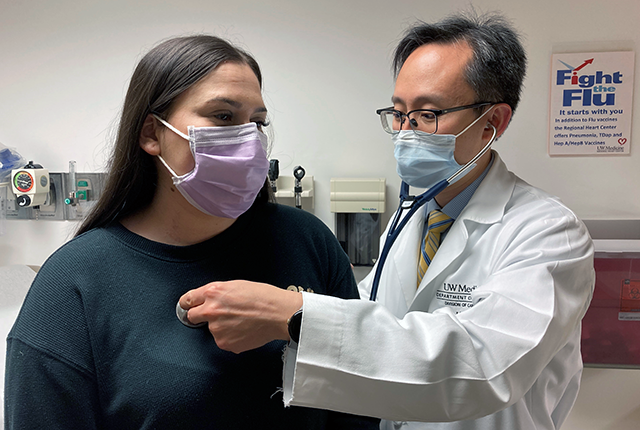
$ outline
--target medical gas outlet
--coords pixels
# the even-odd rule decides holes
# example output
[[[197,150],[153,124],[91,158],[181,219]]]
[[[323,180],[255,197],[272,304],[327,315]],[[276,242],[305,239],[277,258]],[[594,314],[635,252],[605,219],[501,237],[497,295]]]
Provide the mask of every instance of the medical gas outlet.
[[[16,202],[19,207],[23,208],[40,206],[46,202],[50,189],[50,184],[49,171],[41,166],[32,162],[34,161],[30,161],[27,165],[20,169],[13,169],[11,173],[11,187],[13,192],[16,197]]]

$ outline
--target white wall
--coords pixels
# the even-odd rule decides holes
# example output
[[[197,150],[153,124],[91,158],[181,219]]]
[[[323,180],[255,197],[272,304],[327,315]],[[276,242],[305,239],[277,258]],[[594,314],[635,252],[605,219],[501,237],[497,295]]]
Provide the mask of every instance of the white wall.
[[[466,1],[408,0],[393,6],[387,1],[336,1],[308,2],[276,0],[270,2],[189,0],[171,2],[114,0],[109,2],[60,0],[19,2],[0,0],[0,141],[54,171],[66,171],[70,159],[76,160],[80,171],[102,171],[110,148],[108,140],[131,73],[139,57],[162,38],[205,31],[226,37],[252,51],[264,69],[266,102],[273,115],[276,138],[272,156],[281,160],[281,172],[288,173],[299,163],[316,179],[316,214],[333,228],[333,217],[329,210],[329,178],[341,176],[386,176],[389,186],[388,214],[394,210],[398,184],[390,140],[380,127],[374,109],[388,105],[393,87],[389,64],[391,52],[405,28],[417,18],[434,20],[470,4]],[[521,105],[509,130],[495,146],[515,172],[525,179],[559,196],[583,218],[640,218],[640,187],[624,186],[639,183],[638,155],[633,148],[630,156],[550,158],[547,154],[548,95],[551,52],[566,51],[636,49],[640,36],[637,27],[640,3],[635,0],[589,1],[580,0],[554,1],[472,0],[478,10],[502,10],[524,34],[530,67]],[[8,221],[6,235],[0,237],[0,264],[39,264],[68,237],[75,224],[63,222]],[[633,135],[637,134],[639,110],[635,109]],[[640,79],[636,79],[635,100],[640,96]]]
[[[634,147],[630,156],[550,158],[547,154],[547,135],[550,58],[552,52],[578,52],[598,50],[637,50],[640,40],[637,21],[640,16],[640,3],[636,0],[549,0],[527,1],[501,0],[407,0],[400,2],[372,0],[336,0],[307,2],[295,0],[248,1],[183,0],[179,1],[86,0],[26,1],[0,0],[0,142],[18,149],[22,155],[54,171],[66,171],[69,160],[76,160],[79,171],[102,171],[109,149],[108,137],[118,113],[131,72],[140,56],[164,37],[203,32],[221,35],[253,52],[263,69],[265,97],[277,135],[272,156],[281,160],[281,174],[289,174],[295,165],[302,165],[316,180],[315,214],[333,228],[333,217],[329,210],[329,178],[334,177],[387,177],[389,199],[387,216],[395,209],[398,184],[390,139],[381,129],[374,110],[389,105],[393,86],[389,63],[391,52],[405,28],[417,18],[430,21],[472,4],[480,11],[500,10],[510,17],[525,36],[524,43],[529,55],[529,71],[522,103],[509,130],[495,146],[512,170],[528,181],[559,196],[583,218],[640,219],[640,155]],[[17,264],[39,265],[69,237],[75,225],[68,222],[7,221],[7,233],[0,238],[0,265]],[[637,372],[626,370],[614,398],[637,398],[637,391],[628,384],[640,382]],[[596,420],[570,421],[568,429],[609,429],[611,423],[624,423],[624,415],[607,417],[605,425]],[[640,79],[636,79],[633,137],[638,135],[640,120]],[[584,414],[595,411],[597,389],[594,385],[592,394],[585,390]],[[597,374],[611,379],[621,371],[598,370]],[[640,402],[633,401],[637,421]],[[606,410],[603,414],[623,413]]]

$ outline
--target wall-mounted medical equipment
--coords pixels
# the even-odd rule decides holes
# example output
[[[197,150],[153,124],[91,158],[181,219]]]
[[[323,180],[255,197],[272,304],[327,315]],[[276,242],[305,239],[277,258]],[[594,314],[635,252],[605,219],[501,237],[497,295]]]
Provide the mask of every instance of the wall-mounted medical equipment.
[[[270,185],[274,194],[277,192],[277,180],[279,176],[279,160],[275,159],[271,159],[270,162],[269,170],[268,175],[270,181]]]
[[[68,192],[64,202],[67,206],[68,205],[74,206],[78,204],[77,181],[76,174],[76,162],[72,160],[69,163],[69,173],[67,178],[68,188]]]
[[[336,213],[336,235],[341,245],[349,257],[353,266],[373,266],[378,257],[381,231],[381,214],[385,212],[386,194],[386,178],[332,178],[330,188],[331,212]]]
[[[303,189],[302,186],[302,182],[301,182],[304,177],[306,172],[302,166],[296,166],[293,171],[293,175],[295,179],[294,186],[294,197],[295,207],[302,209],[302,203],[301,198]]]
[[[98,199],[102,191],[106,177],[106,173],[88,173],[75,171],[75,162],[71,161],[69,172],[47,172],[48,189],[46,193],[35,191],[34,197],[27,193],[31,179],[25,175],[29,173],[41,187],[44,182],[39,168],[31,169],[13,169],[12,174],[11,189],[4,203],[4,213],[6,220],[82,220]],[[21,204],[25,199],[20,197],[25,195],[31,200],[31,204]]]
[[[296,166],[293,172],[295,176],[278,176],[275,185],[277,190],[275,194],[277,202],[284,205],[293,206],[309,211],[314,209],[314,177],[306,175],[304,169],[300,166]]]
[[[49,194],[50,186],[49,171],[38,164],[34,164],[32,160],[24,167],[17,169],[13,169],[11,173],[11,189],[16,198],[16,203],[20,208],[33,207],[37,207],[44,204]]]

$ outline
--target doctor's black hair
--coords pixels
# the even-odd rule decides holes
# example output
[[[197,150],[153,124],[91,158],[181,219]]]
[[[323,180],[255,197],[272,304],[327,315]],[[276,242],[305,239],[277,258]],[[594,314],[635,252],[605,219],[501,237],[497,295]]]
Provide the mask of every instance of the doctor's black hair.
[[[518,34],[508,21],[501,14],[491,13],[478,16],[474,11],[452,15],[438,22],[431,24],[420,21],[419,23],[407,30],[394,52],[393,67],[394,77],[397,77],[404,63],[413,51],[423,45],[432,43],[451,44],[466,42],[473,50],[473,57],[467,66],[465,75],[468,83],[476,94],[476,102],[507,103],[514,113],[519,102],[525,74],[527,59]]]
[[[223,63],[246,64],[253,70],[262,88],[262,76],[258,63],[251,55],[223,39],[209,35],[195,35],[168,39],[150,50],[139,62],[132,76],[122,110],[112,156],[109,162],[107,180],[100,199],[75,233],[79,235],[93,228],[104,226],[146,208],[152,202],[157,184],[157,171],[154,157],[143,150],[139,144],[140,135],[145,120],[151,112],[165,119],[170,115],[176,98]],[[269,201],[273,193],[265,176],[265,184],[253,204]]]

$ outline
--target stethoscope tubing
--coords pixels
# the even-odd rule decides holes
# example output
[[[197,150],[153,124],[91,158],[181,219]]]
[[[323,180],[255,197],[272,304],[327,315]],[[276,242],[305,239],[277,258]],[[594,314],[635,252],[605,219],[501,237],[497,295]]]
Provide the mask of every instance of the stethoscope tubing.
[[[406,183],[402,182],[401,189],[400,203],[386,237],[382,251],[380,255],[374,276],[370,297],[370,301],[376,301],[381,274],[385,263],[391,248],[402,230],[416,211],[426,203],[435,197],[440,192],[450,184],[447,180],[442,180],[420,196],[413,198],[406,195],[409,187]],[[407,215],[400,221],[402,213],[405,209],[409,209]]]

